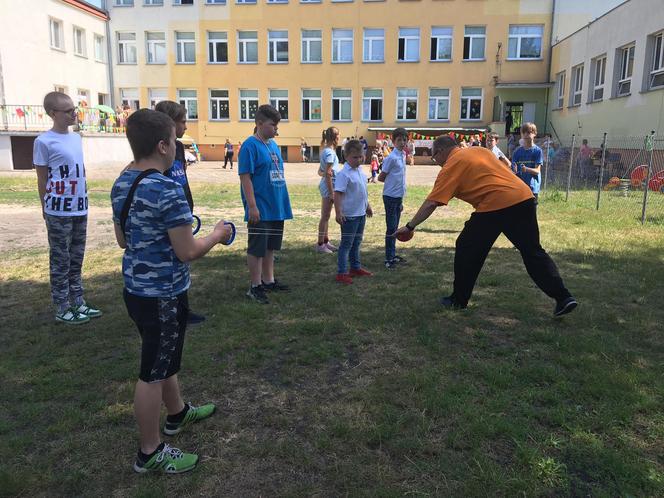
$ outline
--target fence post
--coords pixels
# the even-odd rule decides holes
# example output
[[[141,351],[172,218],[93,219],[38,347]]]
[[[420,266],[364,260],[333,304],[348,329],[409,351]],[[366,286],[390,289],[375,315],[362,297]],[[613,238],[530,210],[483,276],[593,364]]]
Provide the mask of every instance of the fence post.
[[[546,155],[544,163],[544,169],[543,190],[547,191],[546,190],[547,184],[547,172],[549,168],[549,153],[551,140],[552,139],[547,137],[546,147],[546,151],[545,153]]]
[[[567,202],[569,197],[571,181],[572,171],[574,156],[574,152],[576,136],[574,133],[572,136],[572,142],[570,152],[570,161],[569,165],[567,182],[566,193],[565,201]]]
[[[656,131],[652,130],[650,135],[646,137],[645,143],[646,149],[649,149],[650,154],[649,156],[647,173],[646,180],[644,188],[644,193],[642,211],[642,215],[641,219],[642,225],[645,224],[648,195],[649,189],[649,185],[652,175],[653,156],[654,150],[654,137]]]
[[[597,195],[596,210],[599,210],[600,206],[600,201],[602,186],[605,161],[607,145],[607,133],[605,132],[603,136],[602,149],[601,161],[598,179],[597,180],[598,184],[597,191]]]

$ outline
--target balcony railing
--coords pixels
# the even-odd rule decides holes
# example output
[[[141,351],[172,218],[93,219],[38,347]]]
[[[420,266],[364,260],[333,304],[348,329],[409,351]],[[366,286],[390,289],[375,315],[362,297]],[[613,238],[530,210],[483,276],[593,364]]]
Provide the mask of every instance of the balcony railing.
[[[48,130],[54,124],[42,105],[0,105],[0,131],[34,132]],[[123,134],[125,130],[125,125],[128,114],[124,112],[117,113],[106,112],[97,108],[78,106],[77,111],[78,130],[88,133],[110,133]]]

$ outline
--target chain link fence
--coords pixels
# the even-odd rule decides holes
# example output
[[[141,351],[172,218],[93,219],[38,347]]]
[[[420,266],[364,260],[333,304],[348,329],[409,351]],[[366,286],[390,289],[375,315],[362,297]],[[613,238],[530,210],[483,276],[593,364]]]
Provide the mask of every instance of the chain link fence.
[[[562,197],[567,201],[573,199],[582,206],[602,211],[612,212],[637,219],[642,223],[650,222],[664,224],[664,136],[655,136],[654,132],[646,136],[636,137],[612,137],[605,134],[599,137],[582,137],[574,135],[559,142],[547,140],[540,143],[544,156],[541,189],[544,195]]]

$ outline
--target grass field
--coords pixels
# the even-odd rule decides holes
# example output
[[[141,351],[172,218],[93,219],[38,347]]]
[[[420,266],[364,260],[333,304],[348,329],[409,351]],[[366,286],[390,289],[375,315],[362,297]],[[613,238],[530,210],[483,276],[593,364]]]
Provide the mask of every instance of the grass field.
[[[130,469],[138,441],[131,406],[137,371],[139,339],[122,303],[121,250],[109,244],[87,251],[84,272],[87,298],[106,313],[101,319],[75,329],[53,323],[49,301],[47,248],[13,249],[0,253],[0,297],[2,305],[0,419],[0,496],[354,496],[568,496],[619,497],[664,496],[664,226],[660,223],[638,224],[639,210],[625,210],[625,203],[594,212],[594,193],[576,193],[567,204],[555,192],[542,198],[539,209],[543,245],[555,259],[566,282],[581,304],[577,311],[561,320],[551,319],[553,304],[529,279],[518,254],[502,236],[487,259],[468,311],[443,311],[436,302],[451,289],[454,241],[471,209],[459,201],[437,211],[410,242],[398,245],[409,264],[391,272],[381,269],[384,222],[380,188],[369,189],[377,216],[368,222],[362,254],[364,264],[376,275],[344,288],[333,282],[336,258],[313,253],[319,201],[316,187],[291,187],[295,221],[287,223],[284,249],[276,265],[279,278],[292,286],[290,293],[273,296],[270,306],[254,305],[244,297],[248,281],[242,236],[233,246],[215,248],[208,257],[192,265],[191,307],[208,315],[207,323],[189,330],[180,377],[186,400],[218,403],[218,414],[168,442],[201,455],[201,463],[193,473],[180,476],[138,476]],[[223,212],[240,221],[238,187],[194,185],[194,196],[206,227]],[[12,206],[35,204],[34,180],[2,178],[0,182],[0,214],[11,217]],[[109,181],[92,183],[91,205],[108,208]],[[427,194],[427,188],[411,187],[404,212],[406,222]]]

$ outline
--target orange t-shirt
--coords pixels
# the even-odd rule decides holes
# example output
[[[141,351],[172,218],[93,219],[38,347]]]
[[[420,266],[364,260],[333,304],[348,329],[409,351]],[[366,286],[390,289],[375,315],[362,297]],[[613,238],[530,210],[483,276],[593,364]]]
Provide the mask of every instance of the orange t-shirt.
[[[504,166],[489,149],[481,147],[471,147],[463,149],[457,148],[452,150],[447,160],[438,175],[433,188],[427,200],[447,205],[451,198],[455,197],[471,204],[477,212],[489,212],[504,209],[534,197],[527,185],[509,169]]]

